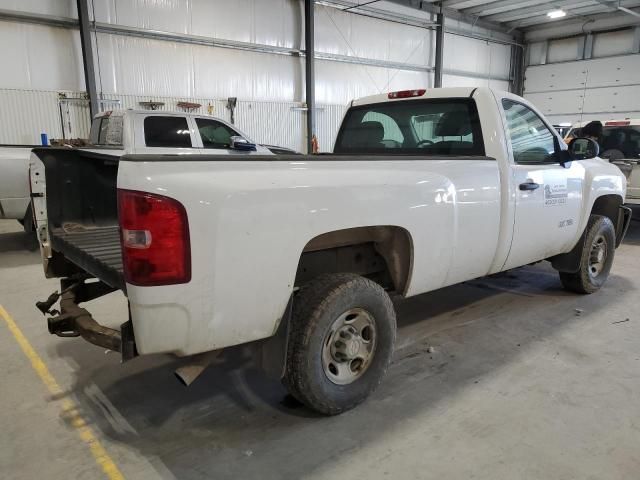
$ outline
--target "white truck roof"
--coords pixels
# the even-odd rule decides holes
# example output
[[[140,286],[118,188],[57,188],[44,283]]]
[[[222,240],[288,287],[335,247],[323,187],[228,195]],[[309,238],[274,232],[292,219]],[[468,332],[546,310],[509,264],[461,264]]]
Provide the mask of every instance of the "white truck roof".
[[[202,116],[215,118],[219,118],[212,115],[193,112],[178,111],[172,110],[158,110],[136,109],[113,109],[96,114],[93,118],[97,118],[107,116],[122,116],[126,114],[160,115],[169,116]]]

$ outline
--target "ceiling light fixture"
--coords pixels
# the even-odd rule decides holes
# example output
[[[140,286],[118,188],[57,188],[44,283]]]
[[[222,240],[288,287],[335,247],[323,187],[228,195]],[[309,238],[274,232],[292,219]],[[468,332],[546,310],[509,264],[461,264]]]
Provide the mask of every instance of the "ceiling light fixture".
[[[563,10],[555,10],[548,12],[547,15],[549,18],[554,19],[565,17],[568,14]]]

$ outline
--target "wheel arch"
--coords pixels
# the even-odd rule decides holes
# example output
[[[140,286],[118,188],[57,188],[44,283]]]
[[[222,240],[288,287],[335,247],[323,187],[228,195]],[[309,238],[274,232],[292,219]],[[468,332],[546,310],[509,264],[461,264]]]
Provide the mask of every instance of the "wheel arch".
[[[295,282],[296,287],[322,273],[354,273],[375,278],[385,287],[401,294],[405,293],[410,282],[413,263],[413,242],[410,232],[403,227],[391,225],[378,225],[334,230],[317,235],[308,241],[300,254]],[[384,285],[385,274],[391,283]]]
[[[556,270],[567,273],[575,273],[580,267],[580,263],[582,247],[584,243],[586,231],[589,219],[593,215],[600,215],[609,218],[614,226],[616,233],[616,247],[619,245],[618,238],[624,228],[624,222],[620,207],[623,205],[623,198],[618,194],[603,194],[595,199],[590,209],[587,213],[587,217],[584,223],[585,227],[580,236],[576,244],[570,252],[554,256],[549,259]]]
[[[589,214],[602,215],[607,217],[610,219],[614,226],[617,226],[619,219],[619,208],[623,203],[623,198],[617,194],[606,194],[600,196],[595,199]]]
[[[339,229],[319,234],[309,240],[299,254],[294,286],[299,287],[311,281],[322,274],[341,273],[353,273],[368,277],[390,290],[404,295],[410,283],[413,266],[413,241],[410,232],[403,227],[391,225],[379,225]],[[288,346],[291,317],[296,296],[297,287],[291,294],[285,310],[276,327],[272,336],[260,343],[259,363],[266,372],[277,378],[283,378],[285,371],[285,362]],[[382,260],[371,268],[365,268],[367,261]]]

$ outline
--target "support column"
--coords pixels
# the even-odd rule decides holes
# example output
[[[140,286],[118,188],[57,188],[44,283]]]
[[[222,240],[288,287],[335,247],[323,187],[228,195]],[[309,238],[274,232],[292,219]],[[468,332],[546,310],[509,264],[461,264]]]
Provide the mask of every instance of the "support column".
[[[640,53],[640,26],[634,29],[634,36],[633,40],[632,53]]]
[[[305,0],[304,24],[305,42],[305,85],[307,113],[307,153],[313,153],[313,148],[312,143],[315,132],[315,83],[314,60],[314,0]]]
[[[442,87],[443,65],[444,34],[445,33],[444,24],[445,19],[442,10],[442,2],[440,5],[440,10],[437,16],[436,38],[435,53],[434,87],[438,88]]]
[[[89,97],[91,118],[99,112],[99,101],[97,92],[93,48],[91,40],[89,19],[88,10],[88,0],[77,0],[77,5],[81,45],[86,89]]]
[[[512,63],[511,68],[511,73],[510,88],[511,92],[521,96],[523,95],[524,85],[524,76],[525,72],[524,59],[524,47],[513,45],[511,48],[512,52],[511,59]]]

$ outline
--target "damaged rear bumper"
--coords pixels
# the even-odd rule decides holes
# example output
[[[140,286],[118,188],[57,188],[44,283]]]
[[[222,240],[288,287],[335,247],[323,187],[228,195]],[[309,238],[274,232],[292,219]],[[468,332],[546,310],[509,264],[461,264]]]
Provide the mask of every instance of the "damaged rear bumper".
[[[118,330],[102,326],[93,318],[90,312],[78,305],[82,302],[86,302],[112,292],[113,288],[101,282],[87,283],[83,280],[62,279],[61,284],[61,294],[53,293],[46,302],[38,302],[37,307],[44,313],[51,313],[56,315],[48,318],[48,329],[50,333],[62,337],[80,337],[93,344],[120,353],[123,361],[129,360],[137,356],[134,334],[131,319],[123,323]],[[60,298],[60,311],[50,310],[53,304]]]

